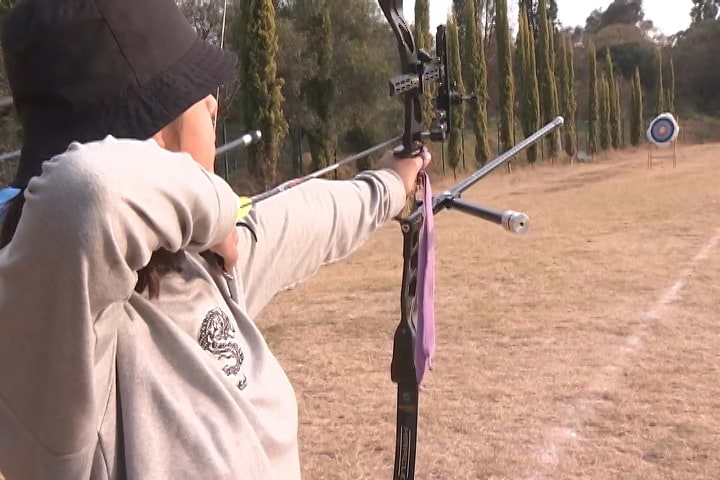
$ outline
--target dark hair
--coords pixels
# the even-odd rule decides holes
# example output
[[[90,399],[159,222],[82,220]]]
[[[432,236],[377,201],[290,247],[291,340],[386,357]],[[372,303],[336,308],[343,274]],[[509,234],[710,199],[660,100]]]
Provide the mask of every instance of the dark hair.
[[[162,249],[153,253],[151,260],[148,265],[138,271],[138,280],[135,287],[135,292],[142,293],[147,289],[151,298],[159,298],[160,290],[160,279],[162,275],[171,272],[181,272],[184,252],[171,252]],[[0,208],[0,220],[2,224],[0,228],[0,250],[11,242],[18,226],[25,202],[23,191]]]

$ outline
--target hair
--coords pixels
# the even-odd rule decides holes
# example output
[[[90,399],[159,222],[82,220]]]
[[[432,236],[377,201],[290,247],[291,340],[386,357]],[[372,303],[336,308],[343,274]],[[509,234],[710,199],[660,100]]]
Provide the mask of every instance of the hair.
[[[142,293],[147,290],[151,299],[158,298],[160,294],[160,280],[163,275],[172,272],[181,272],[183,260],[185,256],[183,252],[172,252],[162,249],[154,252],[148,265],[138,271],[138,280],[135,287],[135,292]],[[24,190],[0,208],[0,220],[2,224],[0,228],[0,250],[7,246],[12,240],[16,231],[25,205]]]

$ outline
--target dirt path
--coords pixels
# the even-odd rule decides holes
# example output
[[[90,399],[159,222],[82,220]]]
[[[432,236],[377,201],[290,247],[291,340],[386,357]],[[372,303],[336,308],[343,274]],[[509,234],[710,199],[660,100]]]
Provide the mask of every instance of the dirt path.
[[[720,290],[720,145],[681,148],[677,171],[666,162],[647,173],[644,153],[615,155],[591,165],[521,170],[511,177],[501,173],[479,184],[466,198],[491,206],[526,211],[533,221],[530,237],[511,237],[491,225],[449,211],[438,218],[438,353],[428,391],[422,394],[417,479],[720,479],[720,459],[715,451],[720,442],[720,326],[717,321]],[[394,448],[395,388],[388,378],[392,335],[397,323],[401,260],[401,234],[393,224],[344,264],[329,267],[310,282],[279,296],[260,323],[296,387],[301,411],[301,452],[305,479],[391,479]]]

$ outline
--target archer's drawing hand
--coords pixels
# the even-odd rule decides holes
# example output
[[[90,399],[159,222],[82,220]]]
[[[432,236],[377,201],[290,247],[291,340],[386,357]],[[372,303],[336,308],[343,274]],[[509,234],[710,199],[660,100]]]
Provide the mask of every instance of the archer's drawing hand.
[[[431,155],[424,146],[419,156],[414,157],[402,158],[395,157],[392,151],[388,152],[380,161],[377,166],[395,171],[399,175],[403,182],[407,194],[409,195],[414,192],[418,176],[421,170],[427,168],[431,161]]]
[[[211,248],[210,251],[216,254],[222,258],[225,272],[230,273],[235,266],[239,258],[238,249],[238,236],[237,229],[233,227],[231,234],[221,243]]]

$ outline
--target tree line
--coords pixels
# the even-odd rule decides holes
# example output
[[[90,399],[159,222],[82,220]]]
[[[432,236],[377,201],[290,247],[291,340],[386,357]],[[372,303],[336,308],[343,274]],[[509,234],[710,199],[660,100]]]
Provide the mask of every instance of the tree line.
[[[508,0],[453,0],[447,27],[455,90],[477,97],[454,116],[447,149],[433,151],[452,171],[482,165],[559,114],[566,118],[565,128],[525,154],[529,163],[573,158],[580,149],[590,154],[640,144],[649,119],[658,112],[673,111],[683,119],[698,118],[709,125],[712,117],[720,117],[720,64],[710,61],[720,54],[719,0],[693,0],[691,28],[670,37],[660,34],[644,13],[642,0],[615,0],[605,9],[591,11],[584,26],[568,27],[561,24],[556,0],[519,0],[518,18],[510,18]],[[223,13],[228,13],[224,47],[236,52],[240,59],[236,83],[224,86],[220,100],[220,142],[251,129],[263,130],[264,138],[258,145],[224,159],[242,167],[240,176],[258,180],[248,188],[264,188],[284,178],[328,165],[343,155],[364,149],[401,132],[402,106],[387,96],[387,80],[398,72],[397,44],[375,0],[228,0],[228,12],[223,12],[223,1],[177,0],[201,37],[220,44]],[[428,0],[416,0],[413,30],[419,47],[429,51],[435,48]],[[0,139],[6,152],[18,147],[22,136],[12,115],[1,116]],[[13,1],[0,0],[0,20]],[[423,100],[424,110],[433,110],[429,93]],[[1,73],[0,88],[7,94],[5,75]],[[359,168],[369,168],[370,159]]]
[[[605,9],[592,10],[584,27],[568,28],[560,24],[556,0],[519,0],[518,19],[510,19],[508,0],[454,0],[447,24],[453,86],[459,93],[476,96],[476,100],[460,108],[453,118],[447,148],[447,165],[455,172],[470,158],[470,168],[488,162],[494,149],[507,150],[522,136],[528,136],[560,114],[566,118],[566,126],[539,147],[529,149],[526,158],[530,164],[545,159],[552,162],[576,156],[580,147],[589,154],[641,145],[649,118],[662,112],[716,116],[720,111],[699,98],[693,89],[707,81],[701,65],[692,65],[693,82],[675,78],[675,65],[697,62],[698,38],[719,38],[717,1],[694,0],[692,28],[671,37],[663,36],[644,15],[642,0],[615,0]],[[292,138],[293,149],[284,152],[294,158],[302,157],[303,145],[314,169],[332,163],[340,152],[358,151],[382,139],[388,132],[399,131],[399,105],[385,98],[383,84],[397,68],[395,42],[373,0],[349,0],[341,5],[325,0],[246,1],[276,17],[278,39],[282,40],[292,34],[292,49],[278,56],[279,71],[293,86],[283,88],[285,103],[271,117],[284,118],[289,130],[277,130],[281,136]],[[419,48],[432,50],[434,41],[430,25],[428,0],[416,0],[414,32]],[[368,73],[371,65],[376,74],[350,80],[345,74]],[[430,92],[423,99],[424,111],[432,112]],[[268,161],[263,152],[249,163]],[[720,70],[713,69],[710,78],[719,79]],[[681,91],[681,102],[675,102],[677,88]],[[249,101],[240,108],[256,109]],[[372,45],[372,53],[362,47]],[[257,97],[260,90],[247,94]]]

